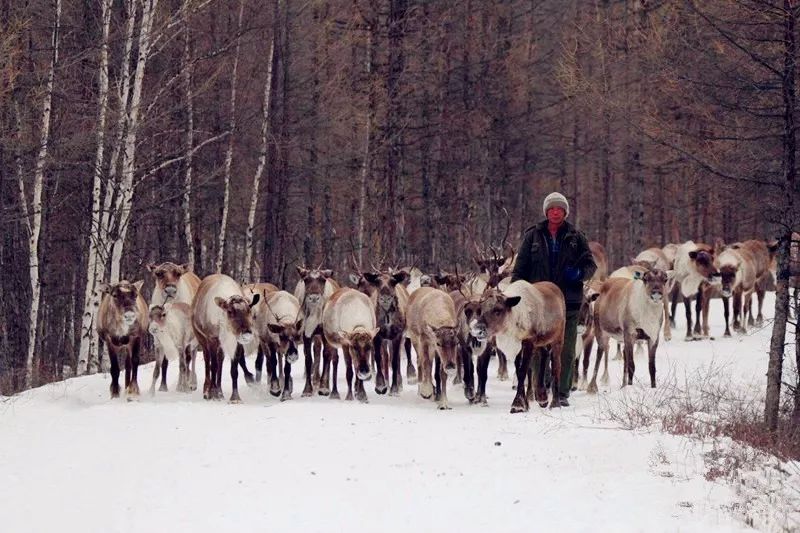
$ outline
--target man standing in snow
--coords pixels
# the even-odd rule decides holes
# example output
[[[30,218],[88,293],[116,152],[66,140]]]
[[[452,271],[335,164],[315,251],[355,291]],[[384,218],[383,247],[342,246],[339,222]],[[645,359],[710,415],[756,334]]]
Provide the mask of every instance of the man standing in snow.
[[[532,283],[544,281],[550,281],[557,285],[564,295],[566,306],[566,323],[561,365],[561,377],[559,385],[559,402],[561,406],[569,406],[568,398],[571,389],[573,366],[576,344],[578,316],[583,296],[583,282],[590,279],[597,268],[585,236],[566,220],[569,213],[569,203],[563,195],[555,191],[546,197],[543,204],[545,220],[527,229],[518,253],[511,281],[524,280]]]

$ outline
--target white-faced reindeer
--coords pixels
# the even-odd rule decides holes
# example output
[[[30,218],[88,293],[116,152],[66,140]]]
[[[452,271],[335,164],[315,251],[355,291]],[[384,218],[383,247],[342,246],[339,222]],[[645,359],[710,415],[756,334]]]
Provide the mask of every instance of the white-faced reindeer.
[[[730,299],[733,298],[733,329],[742,333],[747,333],[746,312],[752,313],[751,304],[752,293],[756,290],[757,278],[757,262],[748,248],[729,248],[721,249],[716,258],[717,266],[720,274],[721,282],[720,292],[723,300],[724,315],[726,324],[724,336],[730,337]]]
[[[400,369],[401,347],[406,329],[406,312],[409,296],[403,283],[409,275],[403,270],[381,270],[373,266],[372,272],[363,272],[353,256],[353,267],[357,273],[351,275],[351,282],[373,302],[377,323],[379,330],[374,339],[374,353],[376,365],[376,376],[375,393],[386,394],[389,377],[389,363],[391,360],[392,376],[390,395],[398,395],[402,390],[402,377]]]
[[[230,371],[232,383],[231,403],[241,402],[238,390],[238,363],[241,358],[257,353],[258,345],[251,309],[260,300],[260,294],[254,293],[250,299],[235,280],[223,274],[214,274],[203,279],[196,294],[192,308],[192,323],[196,338],[202,348],[205,364],[204,399],[222,399],[221,378],[223,360],[227,357],[230,361]]]
[[[409,300],[407,326],[409,335],[418,357],[419,378],[418,383],[418,392],[420,396],[427,399],[434,395],[439,409],[449,409],[447,397],[447,384],[448,376],[455,376],[457,371],[458,342],[456,313],[453,301],[449,295],[441,290],[429,287],[417,289]],[[435,376],[432,372],[435,358]]]
[[[192,327],[191,310],[189,305],[177,302],[151,306],[149,312],[149,331],[154,338],[155,360],[153,378],[150,390],[151,395],[155,394],[155,385],[160,373],[161,383],[159,390],[166,392],[168,389],[166,381],[168,362],[179,361],[179,377],[176,391],[181,392],[188,392],[196,390],[197,385],[195,369],[195,358],[197,346]]]
[[[260,348],[256,363],[256,371],[257,377],[261,372],[261,365],[263,361],[263,354],[267,354],[267,370],[270,386],[270,393],[274,396],[281,395],[281,402],[292,398],[293,383],[291,367],[299,358],[298,347],[302,341],[303,323],[303,314],[299,303],[293,295],[285,291],[269,291],[265,290],[259,303],[253,310],[256,327],[260,342]],[[311,375],[307,373],[305,390],[302,395],[306,397],[312,395]],[[281,387],[277,370],[278,365],[283,367],[283,383]]]
[[[335,291],[326,302],[322,315],[322,326],[326,340],[333,348],[331,360],[325,359],[322,381],[327,382],[332,363],[332,389],[330,393],[330,399],[340,399],[337,384],[338,362],[338,348],[342,348],[345,360],[348,389],[346,400],[353,400],[353,381],[354,373],[356,378],[355,391],[355,398],[364,403],[368,401],[364,383],[372,378],[371,364],[374,348],[374,338],[378,331],[373,303],[365,294],[353,288],[340,288]]]
[[[112,382],[110,388],[111,398],[118,398],[120,392],[119,381],[120,367],[119,358],[124,356],[126,393],[129,400],[139,396],[138,371],[142,338],[146,333],[148,325],[148,312],[146,303],[140,292],[143,281],[134,283],[124,280],[115,285],[101,284],[97,290],[104,294],[97,314],[97,330],[100,341],[107,346],[110,360]]]
[[[150,263],[146,266],[153,278],[155,283],[149,306],[158,306],[162,308],[168,303],[184,304],[190,308],[201,281],[197,275],[191,271],[188,264],[179,265],[171,262],[164,262],[158,265]],[[197,345],[195,342],[192,349],[189,379],[189,390],[196,390],[197,384],[196,367]],[[165,357],[161,367],[163,384],[166,379],[167,369],[170,359]]]
[[[655,359],[661,326],[664,319],[663,302],[669,275],[661,270],[655,269],[647,271],[640,279],[610,278],[604,283],[600,293],[594,296],[596,300],[594,318],[594,328],[598,347],[593,376],[586,392],[597,393],[597,373],[604,354],[608,354],[609,339],[613,338],[624,343],[623,351],[624,355],[622,386],[631,385],[635,369],[633,354],[634,342],[639,339],[647,340],[649,355],[649,368],[651,387],[656,387],[656,366]],[[608,383],[607,366],[601,382]]]
[[[298,266],[297,271],[300,278],[295,288],[294,295],[300,304],[303,312],[303,341],[306,375],[311,377],[312,390],[305,388],[303,394],[313,394],[313,389],[317,387],[319,395],[327,396],[331,391],[327,375],[320,377],[320,366],[329,366],[330,361],[334,354],[335,349],[331,347],[323,333],[322,318],[324,306],[332,294],[339,288],[339,284],[332,278],[333,274],[332,270],[318,268],[310,269]]]
[[[259,339],[259,345],[255,365],[256,367],[255,376],[247,369],[245,357],[240,359],[240,366],[245,374],[245,378],[248,383],[261,382],[263,367],[264,363],[269,356],[268,345],[263,343]],[[260,303],[263,303],[263,299],[267,297],[271,294],[280,290],[276,285],[266,282],[242,284],[242,289],[246,298],[252,300],[253,295],[257,293],[260,295]],[[259,307],[254,307],[251,313],[254,320],[257,318]],[[277,365],[279,379],[283,378],[281,365]],[[274,397],[281,393],[278,389],[278,393],[273,393]],[[252,380],[247,377],[252,375]]]
[[[706,244],[688,241],[677,248],[674,263],[674,282],[680,284],[680,294],[684,302],[687,322],[686,341],[692,340],[708,334],[708,324],[701,325],[701,314],[705,304],[702,289],[702,284],[717,283],[719,274],[715,265],[714,256],[715,252],[714,247]],[[692,323],[691,303],[694,299],[697,321],[693,330]]]
[[[518,280],[510,285],[504,293],[496,289],[489,289],[482,295],[477,315],[468,317],[473,336],[480,341],[496,336],[498,348],[507,353],[521,353],[516,360],[517,385],[516,394],[511,407],[511,414],[529,410],[528,396],[532,393],[541,407],[547,406],[547,393],[544,383],[547,347],[552,361],[552,396],[550,407],[560,407],[558,394],[561,371],[561,356],[563,348],[566,319],[566,306],[562,291],[552,282],[529,283],[523,280]],[[528,376],[533,356],[539,358],[538,370],[535,387],[529,382],[529,393],[525,393],[525,380]],[[478,395],[485,394],[485,371],[483,381],[478,383]]]

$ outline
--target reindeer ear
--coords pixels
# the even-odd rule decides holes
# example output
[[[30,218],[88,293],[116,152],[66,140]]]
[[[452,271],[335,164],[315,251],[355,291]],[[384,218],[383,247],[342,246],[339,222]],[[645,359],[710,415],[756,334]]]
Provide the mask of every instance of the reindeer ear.
[[[348,277],[351,283],[351,284],[356,285],[356,286],[360,284],[360,277],[354,273],[350,273]]]
[[[473,313],[472,309],[468,308],[465,308],[464,310],[464,314],[468,322],[470,321]]]
[[[298,331],[302,331],[303,327],[303,320],[301,317],[295,324],[295,329]]]
[[[696,250],[692,250],[694,251],[690,251],[688,254],[691,259],[696,259],[698,255],[698,251]]]
[[[502,257],[498,257],[495,262],[495,263],[498,268],[502,266],[505,264],[506,258]]]
[[[146,266],[146,267],[149,272],[153,272],[157,267],[158,266],[152,263],[148,263]]]
[[[309,270],[303,267],[298,265],[296,268],[298,273],[301,278],[305,278],[308,274]]]
[[[779,246],[779,241],[775,240],[771,240],[773,241],[767,241],[766,244],[769,251],[769,252],[774,253],[778,250]]]
[[[218,296],[214,298],[216,305],[222,309],[227,311],[228,309],[228,304],[226,300]]]
[[[282,326],[278,324],[268,324],[268,329],[274,334],[280,334],[283,330],[283,326]]]
[[[369,331],[370,338],[374,338],[379,332],[380,330],[379,326],[378,328],[375,328]]]
[[[337,335],[339,336],[341,345],[346,347],[351,345],[351,341],[350,340],[349,335],[346,331],[340,330]]]
[[[111,288],[111,287],[108,283],[102,282],[97,285],[96,289],[100,294],[109,293]]]
[[[593,293],[589,298],[590,302],[594,302],[600,297],[600,293]]]
[[[251,308],[258,304],[258,303],[260,300],[261,296],[259,293],[255,293],[249,305],[250,307]]]
[[[407,272],[403,270],[400,270],[393,274],[393,278],[396,283],[402,283],[407,280],[409,276]]]
[[[665,273],[668,281],[674,279],[675,271],[673,270],[667,270]]]
[[[440,285],[444,285],[447,284],[448,280],[448,276],[443,274],[438,274],[433,276],[433,278],[436,282],[436,283]]]
[[[378,280],[378,274],[373,272],[368,272],[363,274],[364,278],[370,283],[376,283]]]
[[[136,282],[132,285],[136,288],[137,292],[140,292],[144,282],[145,281],[141,280]]]
[[[189,263],[183,263],[185,264],[178,265],[178,269],[181,275],[192,271],[191,267]]]
[[[521,300],[521,296],[513,296],[505,299],[505,304],[507,308],[512,308],[518,304]]]
[[[321,270],[320,273],[325,279],[331,278],[333,275],[333,270],[329,269],[325,269],[327,270]]]

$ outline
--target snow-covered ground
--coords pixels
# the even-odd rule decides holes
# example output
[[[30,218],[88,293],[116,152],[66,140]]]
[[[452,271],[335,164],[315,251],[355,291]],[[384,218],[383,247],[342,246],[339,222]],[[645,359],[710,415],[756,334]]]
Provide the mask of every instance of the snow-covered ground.
[[[755,496],[722,481],[706,481],[703,443],[650,430],[620,430],[604,413],[620,397],[621,361],[610,362],[611,383],[596,396],[573,392],[571,408],[544,411],[533,404],[530,413],[510,415],[511,382],[497,382],[495,361],[490,368],[489,407],[469,406],[459,388],[449,387],[451,411],[440,412],[407,384],[401,397],[378,396],[369,384],[369,404],[302,397],[302,367],[295,367],[295,399],[283,404],[260,389],[241,387],[243,405],[203,401],[200,390],[190,395],[175,393],[176,369],[170,372],[170,392],[147,396],[152,365],[140,368],[140,385],[144,393],[139,402],[108,399],[108,374],[71,379],[0,400],[0,529],[10,532],[39,531],[304,531],[529,531],[732,531],[749,529],[743,520],[750,505],[762,505],[757,528],[800,527],[768,491],[782,480],[799,480],[797,464],[783,465],[784,477],[755,464],[750,476],[763,485]],[[712,341],[683,342],[682,319],[672,342],[662,344],[658,356],[659,382],[703,374],[709,366],[727,371],[734,387],[764,389],[769,328],[731,339],[721,339],[722,319],[718,301],[712,311]],[[650,389],[645,355],[639,355],[634,390],[639,397],[658,394]],[[225,395],[231,394],[229,377],[222,382]],[[339,390],[347,391],[340,364]],[[767,317],[772,315],[773,299],[768,296]]]

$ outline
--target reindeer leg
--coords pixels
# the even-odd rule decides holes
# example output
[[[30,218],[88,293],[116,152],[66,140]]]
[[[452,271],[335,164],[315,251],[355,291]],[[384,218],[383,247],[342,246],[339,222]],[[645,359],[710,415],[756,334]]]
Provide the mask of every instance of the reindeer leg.
[[[212,361],[215,357],[215,352],[211,350],[212,344],[204,345],[202,350],[204,362],[205,379],[203,389],[203,397],[207,400],[211,399],[211,393]]]
[[[188,384],[189,390],[193,391],[197,389],[197,378],[196,367],[197,349],[189,347],[189,351],[191,352],[191,363],[190,370],[188,376]]]
[[[242,349],[242,355],[238,359],[238,363],[244,374],[246,384],[251,384],[255,383],[255,379],[253,374],[249,371],[246,365],[246,358]],[[220,387],[221,385],[221,379],[220,381]]]
[[[669,298],[665,297],[663,300],[664,316],[664,323],[663,334],[666,341],[671,341],[671,330],[673,326],[673,322],[670,317],[669,306]]]
[[[656,364],[655,359],[656,353],[658,346],[658,341],[657,337],[655,341],[648,341],[649,355],[649,369],[651,384],[651,388],[656,388]]]
[[[168,359],[164,358],[161,368],[161,383],[158,391],[164,392],[168,392],[167,379],[167,371],[169,363]]]
[[[324,336],[321,335],[315,338],[313,345],[314,354],[313,363],[312,385],[315,391],[320,389],[321,379],[320,367],[322,362],[325,346]]]
[[[723,306],[725,322],[725,328],[724,337],[731,337],[730,326],[729,327],[730,315],[730,298],[726,297],[723,297]]]
[[[120,394],[120,387],[119,382],[120,368],[118,358],[116,351],[109,346],[109,354],[111,379],[110,392],[111,398],[119,398]]]
[[[735,290],[733,296],[733,330],[737,332],[741,331],[743,316],[743,292],[740,290]]]
[[[268,345],[269,352],[266,356],[267,360],[266,362],[268,379],[269,379],[269,391],[272,396],[277,397],[281,394],[281,384],[278,375],[277,366],[278,360],[276,347],[270,342]]]
[[[695,297],[695,318],[696,318],[693,331],[695,339],[702,337],[701,320],[701,316],[703,304],[703,291],[702,287],[700,287]]]
[[[757,287],[756,291],[758,302],[758,313],[755,325],[759,327],[763,326],[763,307],[765,296],[765,292],[766,292],[763,288]]]
[[[617,348],[614,360],[622,360],[623,356],[621,346],[621,344],[618,340],[616,343]]]
[[[238,389],[238,368],[240,360],[244,358],[244,351],[241,345],[237,344],[234,357],[230,362],[230,373],[232,385],[232,391],[229,402],[232,404],[237,404],[242,402]]]
[[[597,381],[597,376],[604,352],[607,352],[608,346],[608,339],[604,339],[597,335],[597,351],[594,370],[591,380],[586,390],[588,394],[595,394],[598,392]],[[606,381],[607,379],[607,362],[608,356],[606,353]]]
[[[582,374],[580,379],[578,388],[581,390],[586,390],[588,383],[588,374],[589,370],[591,353],[593,345],[592,333],[589,329],[587,337],[582,339],[582,344],[581,348],[583,353],[583,357]]]
[[[406,338],[404,341],[404,345],[406,354],[407,362],[407,366],[406,375],[409,385],[417,384],[417,372],[412,361],[412,356],[411,352],[412,342],[410,338]]]
[[[440,358],[437,353],[433,358],[434,360],[434,401],[438,404],[441,399],[441,363]]]
[[[163,357],[159,350],[157,350],[155,363],[154,366],[151,385],[149,392],[151,397],[155,395],[155,386],[159,376],[161,372],[161,360]]]
[[[401,349],[402,335],[396,335],[391,341],[390,345],[392,373],[392,382],[389,395],[398,396],[402,390],[402,375],[400,369]]]
[[[459,384],[463,384],[463,375],[464,371],[463,366],[463,362],[462,358],[456,358],[456,374],[453,384],[455,385]]]
[[[285,359],[284,366],[283,376],[284,384],[282,394],[280,400],[281,402],[293,399],[292,398],[293,386],[293,380],[291,374],[291,364]],[[308,375],[307,378],[308,381]]]
[[[444,365],[441,361],[441,357],[437,354],[437,364],[438,380],[440,384],[439,390],[438,409],[441,410],[449,410],[451,409],[448,404],[447,395],[447,385],[448,377],[445,371]]]
[[[323,343],[323,370],[318,391],[318,395],[327,396],[330,394],[330,376],[331,354],[331,350],[327,343]]]
[[[330,393],[329,398],[338,400],[340,397],[338,390],[338,368],[339,356],[338,349],[331,347],[330,357],[331,361],[332,369],[332,388]]]
[[[547,393],[547,388],[545,382],[545,376],[547,369],[549,355],[545,348],[538,348],[533,356],[534,360],[533,361],[536,377],[536,384],[534,394],[536,400],[540,407],[545,408],[548,402]]]
[[[498,359],[498,373],[497,377],[499,381],[506,381],[509,379],[508,368],[508,364],[507,355],[497,348],[496,343],[492,341],[492,347],[495,351],[497,355]]]
[[[692,327],[691,303],[688,299],[684,298],[685,313],[686,317],[687,325],[687,330],[685,340],[689,341],[693,340]]]
[[[460,348],[460,357],[464,375],[464,393],[467,400],[472,403],[475,398],[474,383],[474,366],[471,355],[471,348],[467,346],[461,345]]]
[[[221,385],[222,373],[223,365],[225,357],[224,352],[221,347],[218,351],[215,378],[216,376],[215,387],[215,400],[220,400],[224,399]],[[235,362],[231,361],[231,365]]]
[[[377,334],[373,340],[373,353],[376,370],[376,375],[375,392],[380,395],[387,393],[386,378],[389,376],[384,376],[384,370],[387,354],[383,353],[384,345],[382,334]]]
[[[131,396],[134,398],[138,398],[140,392],[138,384],[138,368],[140,360],[140,352],[141,342],[139,337],[132,342],[128,352],[131,362]]]
[[[301,397],[308,397],[312,396],[314,390],[313,379],[314,369],[313,371],[314,362],[315,364],[313,351],[307,351],[304,346],[305,381],[305,385]],[[317,388],[319,385],[319,379],[317,379]],[[283,397],[281,401],[285,401]],[[286,373],[284,370],[284,376]]]
[[[264,361],[265,357],[263,347],[263,343],[259,342],[258,350],[256,359],[255,364],[255,381],[260,383],[262,379],[262,369],[264,365]]]
[[[352,358],[349,347],[343,347],[345,363],[346,367],[346,378],[348,386],[348,392],[346,396],[345,400],[350,401],[354,399],[353,395],[352,384],[354,374],[352,362]]]
[[[529,406],[525,391],[525,381],[531,362],[533,347],[532,343],[525,341],[522,344],[521,356],[517,356],[515,360],[515,366],[517,378],[517,385],[516,394],[511,406],[511,414],[529,411]]]
[[[478,357],[477,362],[478,391],[473,403],[479,403],[484,406],[488,406],[486,391],[486,386],[488,375],[488,368],[491,356],[489,343],[488,342],[482,354]]]
[[[130,394],[131,386],[131,370],[130,349],[129,345],[122,348],[125,358],[124,362],[125,366],[125,384],[126,394]]]

